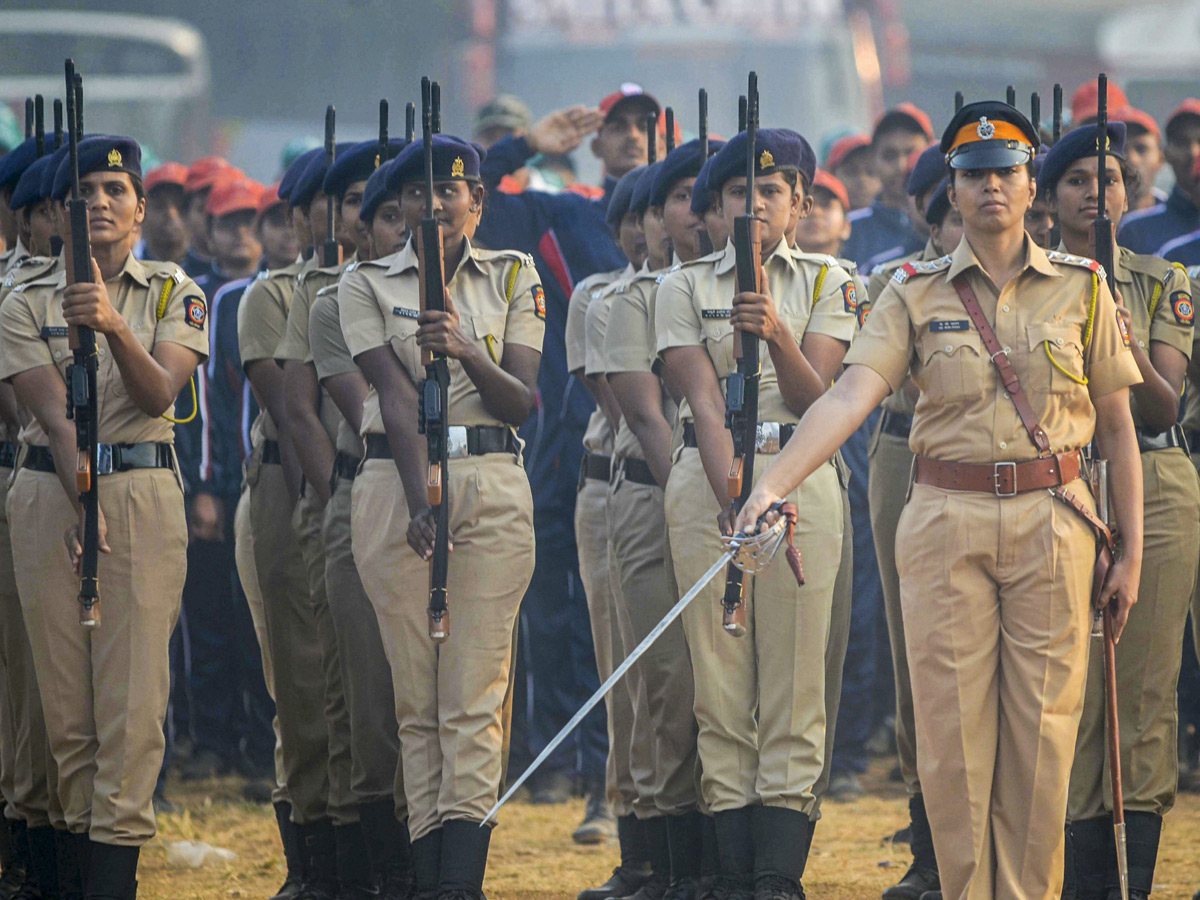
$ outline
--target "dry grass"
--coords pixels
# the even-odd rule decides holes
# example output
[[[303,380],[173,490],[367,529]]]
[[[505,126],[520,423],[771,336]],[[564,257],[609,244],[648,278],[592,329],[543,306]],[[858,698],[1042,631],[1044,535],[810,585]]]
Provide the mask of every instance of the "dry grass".
[[[283,857],[271,808],[242,803],[237,779],[223,779],[194,785],[174,785],[170,793],[182,812],[159,817],[159,837],[144,850],[140,872],[140,900],[218,900],[224,898],[266,900],[283,881]],[[571,900],[580,889],[605,881],[617,858],[615,846],[586,848],[572,844],[569,834],[582,815],[582,800],[562,806],[541,808],[519,803],[506,810],[493,840],[487,889],[490,900]],[[827,803],[816,837],[806,879],[807,894],[817,900],[872,900],[902,875],[908,863],[908,847],[890,845],[886,837],[906,823],[907,812],[901,790],[887,782],[881,771],[874,771],[864,782],[871,794],[852,803]],[[1188,900],[1200,883],[1200,859],[1194,849],[1200,842],[1200,796],[1185,793],[1167,820],[1153,895],[1158,900]],[[237,852],[237,861],[198,869],[172,867],[167,864],[166,843],[179,840],[202,841]]]

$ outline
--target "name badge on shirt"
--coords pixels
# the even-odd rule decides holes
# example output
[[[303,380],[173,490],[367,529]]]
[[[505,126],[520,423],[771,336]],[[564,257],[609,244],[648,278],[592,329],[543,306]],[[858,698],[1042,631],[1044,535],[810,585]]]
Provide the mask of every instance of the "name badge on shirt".
[[[43,326],[41,330],[41,339],[46,340],[53,337],[56,338],[63,338],[68,337],[68,326]]]
[[[415,320],[419,318],[420,311],[417,309],[406,308],[397,306],[392,309],[393,316],[396,316]]]
[[[934,333],[949,332],[965,332],[970,330],[971,325],[969,320],[935,320],[930,323],[929,330]]]
[[[727,319],[731,317],[732,313],[732,308],[713,308],[709,309],[703,309],[701,312],[703,319]]]

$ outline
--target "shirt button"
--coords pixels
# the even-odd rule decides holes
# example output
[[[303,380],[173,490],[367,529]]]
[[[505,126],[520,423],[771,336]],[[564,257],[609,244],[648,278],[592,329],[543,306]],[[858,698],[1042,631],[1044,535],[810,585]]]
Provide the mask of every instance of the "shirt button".
[[[99,354],[100,356],[104,356],[106,352],[104,348],[100,348],[99,350]]]
[[[1145,346],[1145,342],[1139,339],[1138,344],[1140,348],[1144,348]]]
[[[1006,391],[1004,392],[1003,393],[1003,399],[1007,399],[1005,400],[1011,399],[1010,394]]]
[[[952,345],[948,344],[945,347],[945,351],[946,353],[950,353],[954,350],[953,349]]]
[[[1005,354],[1010,355],[1011,353],[1011,348],[1007,346],[1006,345],[1003,349]]]
[[[1002,449],[1006,449],[1007,445],[1005,441],[1000,441],[999,444],[999,448]]]
[[[53,356],[57,359],[61,359],[64,353],[60,350],[56,350]]]
[[[1061,347],[1064,343],[1064,339],[1061,337],[1059,337],[1055,339],[1056,344]]]
[[[1005,305],[1001,308],[1003,312],[1008,312],[1011,310],[1010,309],[1009,305]]]

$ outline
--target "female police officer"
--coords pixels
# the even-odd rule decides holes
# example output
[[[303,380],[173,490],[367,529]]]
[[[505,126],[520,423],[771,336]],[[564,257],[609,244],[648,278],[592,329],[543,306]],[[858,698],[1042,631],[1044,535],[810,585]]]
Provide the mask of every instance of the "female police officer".
[[[478,827],[497,797],[501,768],[501,708],[508,682],[513,624],[534,564],[532,501],[514,430],[531,410],[544,326],[544,295],[531,259],[522,253],[473,249],[469,239],[485,196],[478,177],[481,148],[448,135],[436,135],[433,150],[435,216],[441,222],[447,276],[446,311],[419,311],[418,251],[412,239],[398,255],[362,264],[339,285],[339,306],[346,343],[371,386],[362,417],[367,454],[352,491],[352,541],[363,584],[375,607],[392,671],[417,892],[447,900],[480,899],[491,829]],[[418,434],[418,382],[424,377],[423,350],[445,352],[450,367],[449,416],[452,450],[446,481],[452,546],[447,584],[455,631],[443,645],[435,644],[427,634],[428,565],[435,529],[425,490],[426,440]],[[421,143],[413,143],[392,162],[386,184],[397,192],[410,231],[415,233],[425,207]]]
[[[1200,487],[1179,425],[1180,399],[1193,340],[1192,298],[1186,271],[1159,258],[1118,248],[1111,275],[1131,337],[1131,351],[1144,381],[1130,390],[1144,485],[1144,553],[1138,605],[1131,615],[1116,654],[1118,711],[1120,721],[1131,896],[1144,898],[1151,890],[1163,814],[1173,806],[1177,784],[1175,690],[1179,673],[1181,644],[1200,551]],[[1104,780],[1106,745],[1102,654],[1092,652],[1068,801],[1069,841],[1075,860],[1067,859],[1068,881],[1074,867],[1079,898],[1101,898],[1119,885],[1114,856],[1111,801]],[[1046,155],[1037,184],[1056,212],[1066,253],[1088,255],[1098,198],[1097,153],[1098,125],[1088,125],[1068,133]],[[1137,177],[1124,159],[1125,123],[1115,122],[1107,127],[1106,207],[1116,230],[1127,207],[1126,176]]]
[[[822,770],[825,739],[824,661],[833,589],[842,547],[843,507],[836,469],[830,463],[801,491],[799,537],[812,562],[802,589],[782,565],[747,584],[747,633],[739,640],[722,632],[718,585],[711,586],[682,616],[695,677],[695,704],[704,798],[715,817],[721,878],[730,897],[794,898],[802,895],[800,883],[811,834],[809,818],[816,806],[812,788]],[[794,250],[783,237],[794,217],[807,214],[816,161],[806,139],[791,131],[766,129],[759,132],[755,158],[754,213],[762,222],[763,294],[735,294],[735,251],[730,244],[717,256],[704,257],[665,277],[656,294],[655,329],[659,353],[683,391],[684,446],[671,469],[665,500],[676,575],[680,584],[691,585],[721,552],[711,522],[731,506],[725,477],[732,459],[732,441],[724,423],[725,404],[721,384],[733,368],[735,329],[748,329],[766,342],[760,389],[761,433],[774,438],[758,452],[775,453],[808,405],[825,390],[838,370],[855,328],[855,290],[849,274],[831,259]],[[707,183],[730,228],[745,203],[746,135],[734,137],[711,161]]]
[[[1093,512],[1080,472],[1079,449],[1093,438],[1112,467],[1116,514],[1126,547],[1099,590],[1102,602],[1115,601],[1118,630],[1136,599],[1142,552],[1141,473],[1127,389],[1141,380],[1104,279],[1090,260],[1043,252],[1025,235],[1023,217],[1036,191],[1029,169],[1037,134],[1020,112],[999,102],[971,103],[954,116],[941,141],[952,171],[950,198],[963,217],[965,236],[953,254],[933,262],[905,264],[880,296],[848,356],[846,374],[805,414],[797,434],[759,481],[736,524],[745,529],[775,501],[815,471],[888,392],[899,389],[910,370],[919,392],[910,441],[917,458],[913,490],[899,523],[896,549],[916,719],[918,768],[935,844],[943,895],[958,898],[1050,898],[1058,895],[1063,859],[1062,820],[1086,673],[1095,534],[1079,511]],[[992,320],[999,348],[984,350],[991,341]],[[1019,380],[998,377],[997,365]]]
[[[0,377],[12,382],[20,402],[34,416],[21,435],[30,448],[8,496],[15,566],[53,753],[59,768],[59,793],[73,841],[75,867],[59,853],[62,897],[132,898],[139,848],[154,835],[153,790],[164,747],[163,726],[169,688],[168,641],[178,615],[185,570],[187,536],[182,491],[173,451],[172,404],[208,350],[203,292],[173,263],[141,263],[131,254],[145,210],[138,143],[126,137],[84,139],[79,146],[80,194],[89,204],[93,282],[69,284],[61,271],[27,283],[9,297],[0,314]],[[91,630],[82,628],[71,598],[77,594],[80,547],[74,428],[66,419],[64,372],[72,361],[67,326],[88,326],[96,330],[99,404],[101,546],[99,577],[104,599],[104,623]],[[69,160],[58,171],[53,195],[62,199],[69,182]],[[67,553],[55,549],[66,531]]]

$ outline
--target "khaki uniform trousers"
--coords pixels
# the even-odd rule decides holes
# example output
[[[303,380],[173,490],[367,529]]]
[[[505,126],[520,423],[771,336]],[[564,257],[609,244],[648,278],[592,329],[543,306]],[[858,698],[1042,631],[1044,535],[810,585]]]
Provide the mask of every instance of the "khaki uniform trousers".
[[[58,792],[69,831],[89,834],[93,841],[119,845],[142,845],[155,835],[153,794],[165,747],[163,728],[169,693],[168,641],[178,618],[186,569],[187,533],[182,489],[177,473],[163,469],[129,471],[100,477],[98,486],[111,554],[100,554],[99,576],[103,623],[96,629],[81,628],[76,600],[80,581],[67,564],[62,534],[77,517],[56,475],[22,469],[11,486],[7,503],[9,521],[22,523],[11,535],[16,574],[51,746],[59,771]]]
[[[352,764],[350,722],[345,700],[342,673],[335,626],[328,601],[323,526],[325,511],[318,501],[314,490],[303,493],[293,512],[292,524],[298,538],[309,585],[309,594],[319,645],[323,675],[324,717],[328,733],[328,778],[329,786],[326,811],[319,815],[328,815],[335,825],[346,825],[358,821],[356,801],[351,788]]]
[[[0,793],[7,804],[6,817],[24,821],[31,827],[55,826],[65,829],[65,821],[57,796],[57,771],[49,746],[30,642],[21,608],[10,541],[10,527],[4,508],[12,473],[12,469],[0,468],[0,667],[2,674],[3,705],[0,709]]]
[[[585,478],[578,491],[575,508],[575,531],[581,577],[587,598],[598,673],[601,682],[605,681],[627,653],[620,627],[618,581],[611,565],[608,535],[608,483],[599,479]],[[606,699],[609,750],[606,767],[606,798],[615,816],[632,815],[638,795],[631,767],[634,717],[630,672],[610,693]],[[654,777],[651,771],[646,780]]]
[[[652,768],[651,795],[640,799],[663,815],[675,815],[697,809],[697,739],[692,672],[683,627],[678,621],[671,624],[636,664],[646,701],[645,707],[635,707],[635,716],[644,709],[646,716],[633,720],[634,735],[650,737]],[[609,540],[616,566],[615,573],[619,583],[619,597],[632,626],[632,646],[636,646],[655,627],[680,597],[674,574],[667,533],[663,489],[655,485],[638,484],[625,478],[622,463],[614,461],[614,474],[608,497]]]
[[[1144,555],[1138,597],[1115,651],[1124,809],[1163,816],[1174,804],[1178,781],[1176,689],[1181,661],[1181,645],[1200,552],[1200,481],[1184,450],[1176,448],[1141,453],[1144,491]],[[1112,810],[1107,755],[1105,690],[1103,680],[1103,647],[1097,639],[1092,642],[1083,710],[1070,784],[1068,818],[1073,821],[1099,817]]]
[[[260,650],[265,684],[269,695],[274,701],[275,695],[274,670],[264,612],[262,591],[259,586],[254,556],[254,540],[250,520],[250,492],[248,486],[243,486],[235,512],[234,522],[235,540],[235,563],[254,626]],[[276,713],[272,723],[275,736],[274,760],[275,768],[275,784],[272,794],[272,803],[288,802],[285,772],[278,716]]]
[[[1198,660],[1200,660],[1200,576],[1199,574],[1192,594],[1190,606],[1194,648]],[[1200,473],[1200,449],[1193,449],[1191,460],[1199,475]],[[1189,431],[1189,441],[1192,441],[1193,433]],[[1200,563],[1200,556],[1197,561]]]
[[[395,783],[399,764],[399,742],[391,671],[384,649],[375,610],[362,585],[352,552],[351,527],[351,508],[352,480],[336,478],[324,516],[325,580],[336,638],[350,735],[351,787],[355,803],[365,803],[384,798],[394,798],[399,806],[403,807],[403,790]]]
[[[896,549],[917,733],[918,770],[932,831],[944,898],[951,900],[1049,900],[1059,895],[1063,876],[1064,830],[1068,784],[1083,697],[1091,620],[1090,593],[1095,551],[1094,535],[1079,515],[1044,490],[1004,498],[916,485],[899,521]],[[1090,494],[1081,480],[1067,487],[1090,505]]]
[[[804,557],[806,585],[798,588],[789,566],[780,558],[747,585],[747,633],[741,638],[731,637],[722,627],[723,576],[718,574],[684,612],[683,621],[695,679],[695,707],[704,799],[714,813],[760,804],[788,808],[812,815],[815,805],[814,787],[823,770],[826,739],[825,664],[833,593],[843,541],[842,501],[836,469],[827,463],[789,496],[801,514],[795,540]],[[673,468],[666,490],[666,509],[677,576],[681,585],[692,586],[724,551],[715,522],[719,511],[696,448],[683,448]],[[760,453],[755,475],[760,477],[772,458]]]
[[[832,597],[828,639],[825,654],[825,691],[826,731],[823,766],[813,790],[816,802],[810,817],[815,820],[819,819],[822,797],[826,793],[832,772],[831,768],[838,716],[840,708],[843,672],[850,632],[853,591],[853,532],[848,486],[851,473],[839,454],[835,459],[841,488],[843,527],[841,555]]]
[[[291,523],[292,507],[281,464],[259,464],[255,456],[248,467],[249,512],[254,560],[269,651],[273,674],[268,684],[273,683],[287,800],[292,804],[292,821],[304,825],[327,815],[329,788],[329,739],[327,729],[317,725],[324,722],[325,683],[320,642],[310,596],[308,578],[296,533]]]
[[[355,480],[352,495],[352,531],[354,555],[364,587],[375,608],[392,675],[401,750],[403,786],[407,798],[410,833],[414,842],[453,818],[481,822],[497,799],[502,768],[502,707],[509,688],[515,619],[534,566],[533,507],[528,482],[519,461],[505,453],[450,460],[448,484],[452,544],[447,582],[452,633],[442,645],[429,639],[427,621],[429,566],[407,545],[408,509],[395,463],[388,459],[366,460]]]
[[[916,739],[911,685],[907,659],[899,577],[896,561],[896,538],[898,522],[905,503],[913,457],[906,438],[883,433],[877,430],[870,448],[868,496],[875,547],[882,584],[892,657],[896,695],[896,740],[902,778],[910,797],[921,793],[917,768]]]

